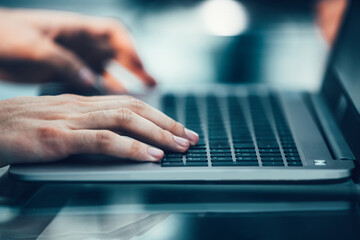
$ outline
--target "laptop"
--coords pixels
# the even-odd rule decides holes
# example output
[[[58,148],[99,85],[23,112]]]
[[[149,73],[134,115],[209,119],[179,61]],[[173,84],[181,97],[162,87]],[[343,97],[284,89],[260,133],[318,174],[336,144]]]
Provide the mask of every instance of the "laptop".
[[[9,170],[9,174],[16,179],[27,181],[35,181],[138,182],[237,181],[327,181],[350,179],[354,174],[356,160],[360,158],[360,1],[350,1],[337,40],[330,56],[321,89],[316,93],[280,91],[269,87],[236,85],[207,85],[200,88],[169,91],[158,91],[143,97],[144,101],[160,109],[189,128],[199,133],[199,143],[184,153],[167,152],[161,163],[137,163],[107,156],[91,155],[82,155],[72,156],[56,163],[12,165]],[[43,94],[77,93],[67,86],[53,84],[43,88]],[[92,95],[87,92],[83,95]]]

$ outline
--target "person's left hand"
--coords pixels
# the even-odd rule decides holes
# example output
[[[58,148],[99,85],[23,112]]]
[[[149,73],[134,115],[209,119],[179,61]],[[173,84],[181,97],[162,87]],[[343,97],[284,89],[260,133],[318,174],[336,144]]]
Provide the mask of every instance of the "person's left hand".
[[[126,28],[119,22],[113,19],[85,16],[73,13],[52,11],[32,10],[6,10],[2,9],[1,13],[3,20],[15,30],[18,39],[11,38],[21,46],[3,46],[8,51],[4,55],[0,50],[0,71],[11,80],[24,82],[28,81],[33,82],[43,82],[53,80],[69,81],[81,86],[86,86],[81,81],[85,79],[88,83],[93,81],[96,74],[103,74],[106,80],[105,86],[112,92],[118,92],[124,90],[122,86],[104,71],[105,64],[113,58],[125,67],[132,72],[148,86],[154,86],[157,82],[146,72],[133,44],[131,37]],[[26,61],[22,61],[23,53],[18,53],[19,49],[27,52]],[[27,37],[32,36],[35,41],[31,41],[32,45],[28,45]],[[38,74],[31,72],[38,69],[48,74]],[[9,29],[5,29],[0,34],[5,37]],[[55,50],[47,50],[51,47],[55,47],[57,52],[54,54]],[[38,62],[42,63],[41,68],[36,68]],[[6,68],[1,69],[1,63],[5,63]],[[42,52],[37,55],[32,53],[33,49],[37,53]],[[28,66],[24,66],[24,62],[28,63]],[[45,58],[39,60],[39,56]],[[23,43],[18,40],[24,39]],[[42,64],[45,60],[47,64]],[[37,77],[32,78],[32,74]],[[22,79],[26,75],[27,79]],[[39,37],[44,38],[41,41]]]

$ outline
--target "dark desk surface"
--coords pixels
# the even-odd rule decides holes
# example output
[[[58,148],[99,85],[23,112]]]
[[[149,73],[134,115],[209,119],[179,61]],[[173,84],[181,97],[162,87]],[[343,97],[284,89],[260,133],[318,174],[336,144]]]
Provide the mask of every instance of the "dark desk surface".
[[[350,181],[339,183],[319,184],[247,184],[243,183],[233,184],[73,184],[42,184],[15,182],[3,175],[1,182],[0,209],[0,239],[277,239],[358,239],[360,234],[359,187]]]

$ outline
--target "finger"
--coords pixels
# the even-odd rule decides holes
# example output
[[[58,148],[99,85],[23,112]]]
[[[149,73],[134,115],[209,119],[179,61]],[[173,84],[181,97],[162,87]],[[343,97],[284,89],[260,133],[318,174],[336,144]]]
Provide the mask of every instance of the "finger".
[[[151,87],[156,85],[156,80],[151,76],[146,71],[140,59],[134,50],[133,50],[126,52],[124,51],[121,53],[116,57],[116,61],[117,61],[130,71],[136,75],[142,81],[146,84],[146,85]]]
[[[56,42],[63,47],[69,50],[83,60],[90,69],[96,73],[103,73],[106,66],[107,62],[115,57],[115,53],[114,50],[108,41],[104,40],[100,37],[95,37],[86,33],[80,34],[72,34],[69,36],[65,34],[60,35],[56,38]]]
[[[149,105],[137,99],[133,98],[129,98],[127,99],[123,99],[122,102],[125,102],[125,106],[137,114],[147,119],[163,129],[168,131],[178,136],[185,138],[189,141],[191,145],[196,145],[198,141],[199,137],[196,133],[190,130],[185,128],[183,125],[176,121],[157,109],[152,107]]]
[[[137,76],[148,86],[152,86],[156,85],[155,79],[148,74],[145,69],[135,49],[131,36],[126,28],[118,22],[111,22],[109,30],[110,34],[111,38],[110,37],[111,44],[114,48],[116,56],[115,59],[126,68]]]
[[[46,60],[49,65],[53,68],[54,72],[64,78],[64,80],[68,81],[73,84],[81,86],[94,86],[96,79],[95,74],[86,66],[82,60],[78,58],[75,54],[64,48],[56,44],[52,43],[53,44],[49,44],[49,53]]]
[[[199,139],[198,134],[188,129],[184,128],[184,126],[178,122],[169,117],[165,114],[149,105],[139,100],[129,96],[93,96],[95,97],[86,98],[92,103],[87,105],[87,108],[83,108],[83,110],[89,112],[101,110],[114,110],[123,107],[127,108],[146,119],[152,122],[161,128],[170,132],[177,136],[185,138],[189,141],[191,145],[196,145]]]
[[[197,145],[199,138],[198,134],[186,128],[181,124],[177,122],[160,111],[141,101],[130,96],[101,96],[83,97],[74,95],[73,97],[80,101],[84,102],[78,110],[83,113],[87,113],[102,110],[114,110],[125,107],[131,110],[137,114],[154,123],[161,128],[170,132],[177,136],[185,138],[189,141],[191,145]]]
[[[161,150],[147,145],[143,143],[133,139],[127,137],[121,136],[110,131],[104,130],[73,130],[68,134],[67,141],[69,145],[70,154],[81,154],[86,153],[99,154],[103,154],[116,157],[141,161],[158,161],[162,159],[165,153]]]
[[[103,83],[102,83],[105,89],[110,93],[119,94],[119,93],[123,93],[127,92],[126,88],[113,77],[109,72],[105,71],[102,76],[103,78]]]
[[[189,146],[189,141],[183,138],[174,135],[168,131],[161,128],[152,122],[142,117],[128,109],[124,108],[123,109],[113,110],[102,110],[79,115],[80,116],[74,118],[75,125],[73,127],[76,129],[103,129],[120,130],[127,133],[129,135],[153,145],[173,151],[178,151],[183,152],[187,150]]]

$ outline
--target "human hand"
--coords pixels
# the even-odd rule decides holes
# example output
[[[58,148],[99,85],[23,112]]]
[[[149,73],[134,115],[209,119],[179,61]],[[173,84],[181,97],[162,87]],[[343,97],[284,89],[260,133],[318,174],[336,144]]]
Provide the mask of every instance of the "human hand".
[[[0,78],[18,82],[29,82],[34,83],[51,81],[66,81],[77,86],[83,87],[95,85],[95,74],[103,74],[105,81],[104,86],[111,92],[125,91],[123,87],[107,73],[104,72],[105,65],[110,59],[114,59],[136,75],[148,86],[153,86],[157,83],[145,70],[132,42],[130,35],[124,26],[118,21],[105,18],[85,16],[73,13],[64,12],[33,10],[10,10],[0,9],[0,32],[1,36],[0,55]]]
[[[89,153],[94,154],[104,154],[122,158],[144,161],[158,161],[164,156],[163,151],[153,146],[166,150],[181,152],[186,151],[190,145],[195,145],[198,141],[198,135],[159,111],[136,99],[128,96],[108,96],[86,97],[74,95],[60,95],[58,96],[22,97],[0,101],[0,167],[8,164],[17,163],[46,162],[59,160],[73,154]]]
[[[348,1],[346,0],[320,0],[317,5],[317,22],[324,37],[327,42],[331,45],[334,41],[336,37],[341,21],[343,15],[345,11]]]

